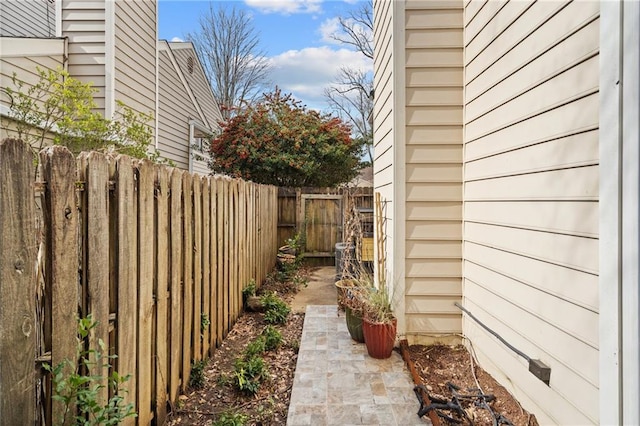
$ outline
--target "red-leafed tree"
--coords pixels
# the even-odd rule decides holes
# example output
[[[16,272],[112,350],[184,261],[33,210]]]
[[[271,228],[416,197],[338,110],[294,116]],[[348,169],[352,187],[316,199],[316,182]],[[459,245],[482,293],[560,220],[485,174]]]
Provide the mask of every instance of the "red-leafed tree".
[[[210,167],[214,172],[247,179],[259,183],[290,187],[329,187],[348,182],[356,176],[362,167],[360,156],[363,143],[351,139],[351,128],[339,118],[309,110],[289,94],[283,94],[277,87],[274,92],[265,94],[262,100],[221,124],[221,134],[212,140]]]

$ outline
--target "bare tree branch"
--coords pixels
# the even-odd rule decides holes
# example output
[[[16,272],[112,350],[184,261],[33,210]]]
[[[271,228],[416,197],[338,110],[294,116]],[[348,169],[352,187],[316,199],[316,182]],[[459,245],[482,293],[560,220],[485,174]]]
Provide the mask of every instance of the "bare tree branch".
[[[346,17],[339,17],[339,31],[331,35],[331,38],[343,44],[351,45],[368,58],[373,60],[373,6],[371,1],[361,3],[359,7],[349,12]]]
[[[260,39],[252,24],[250,15],[246,12],[235,7],[229,8],[219,5],[215,7],[212,1],[208,13],[200,17],[199,30],[189,34],[187,38],[192,42],[202,62],[208,78],[212,86],[214,97],[221,107],[223,116],[227,119],[233,115],[233,110],[242,107],[242,103],[251,103],[264,89],[267,83],[270,67],[266,54],[260,47]]]

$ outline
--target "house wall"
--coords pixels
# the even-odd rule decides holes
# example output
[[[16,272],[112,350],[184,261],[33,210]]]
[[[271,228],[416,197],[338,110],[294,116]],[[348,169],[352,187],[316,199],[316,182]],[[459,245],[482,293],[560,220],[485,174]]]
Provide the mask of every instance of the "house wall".
[[[482,329],[470,317],[465,317],[464,332],[484,368],[506,386],[526,408],[535,414],[541,424],[595,424],[599,423],[598,396],[598,309],[598,214],[599,156],[598,152],[599,98],[599,3],[585,1],[519,2],[487,2],[472,0],[465,6],[464,248],[464,306],[492,329],[533,359],[538,359],[551,368],[551,380],[548,386],[528,372],[528,363]]]
[[[375,97],[373,115],[374,141],[374,191],[379,193],[383,209],[385,242],[384,247],[386,262],[386,280],[396,286],[403,286],[402,266],[396,268],[396,244],[403,241],[396,226],[401,222],[396,221],[395,202],[398,198],[402,189],[401,181],[396,178],[395,173],[403,174],[403,168],[393,167],[398,164],[397,153],[398,149],[397,144],[402,138],[403,130],[402,125],[397,123],[398,117],[404,113],[403,100],[404,92],[396,91],[397,80],[402,78],[403,47],[402,42],[404,30],[397,15],[402,13],[402,9],[397,3],[384,0],[374,0],[374,85]],[[394,306],[398,319],[398,331],[402,334],[406,326],[403,313],[404,309],[403,290],[394,290]],[[374,245],[375,256],[379,257],[377,241]]]
[[[14,71],[20,80],[25,82],[25,91],[30,86],[38,83],[40,79],[37,68],[44,70],[51,69],[64,68],[65,40],[61,39],[38,39],[28,40],[17,38],[3,37],[0,41],[0,87],[10,87],[17,90],[12,81]],[[9,111],[10,99],[4,91],[0,91],[0,114],[3,118],[0,122],[0,140],[7,137],[16,137],[16,133],[12,131],[16,125],[6,118]],[[51,134],[45,138],[47,143],[51,143]]]
[[[69,49],[68,70],[71,76],[85,83],[91,83],[97,91],[94,95],[94,99],[98,107],[98,112],[105,113],[105,99],[109,75],[105,75],[105,67],[107,56],[107,26],[105,25],[109,3],[102,0],[86,1],[62,0],[61,15],[61,35],[68,37]]]
[[[188,94],[179,74],[176,70],[168,46],[159,48],[159,67],[160,73],[159,96],[158,125],[158,149],[162,156],[175,162],[177,168],[189,170],[189,155],[188,151],[189,135],[189,121],[199,115]]]
[[[0,4],[0,36],[5,37],[54,37],[56,34],[55,3],[44,0],[3,0]]]
[[[155,1],[144,0],[144,1],[115,1],[113,36],[115,44],[113,48],[114,60],[114,99],[121,101],[138,112],[155,115],[156,103],[157,66],[156,61],[157,29],[157,6]],[[149,123],[155,131],[155,118]],[[114,104],[111,110],[117,112],[119,107]]]
[[[175,59],[201,111],[202,117],[202,123],[213,132],[219,131],[219,123],[222,119],[222,115],[214,98],[209,82],[191,42],[171,42],[170,45]],[[208,152],[199,152],[194,155],[192,164],[194,172],[207,175],[211,172],[207,164]]]
[[[455,341],[462,331],[461,312],[453,303],[461,301],[462,263],[462,135],[463,111],[463,1],[409,1],[405,4],[405,55],[406,59],[405,104],[406,113],[403,124],[406,129],[404,144],[398,141],[398,148],[405,150],[405,195],[402,216],[406,224],[404,265],[406,285],[405,295],[407,328],[406,333],[410,342]]]

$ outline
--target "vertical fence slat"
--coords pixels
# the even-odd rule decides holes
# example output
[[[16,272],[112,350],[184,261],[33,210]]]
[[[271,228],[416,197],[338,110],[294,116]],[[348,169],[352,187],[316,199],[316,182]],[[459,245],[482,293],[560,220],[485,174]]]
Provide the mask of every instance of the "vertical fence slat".
[[[88,294],[87,300],[88,312],[96,324],[89,334],[89,349],[100,352],[104,355],[108,355],[109,341],[109,234],[108,195],[108,165],[106,157],[102,154],[97,152],[90,152],[86,158],[85,184],[86,202],[85,208],[87,213],[86,228],[86,256],[87,278],[86,287]],[[102,361],[91,367],[92,373],[101,376],[104,387],[99,390],[97,402],[101,405],[105,405],[108,400],[108,390],[106,379],[109,373]],[[101,347],[101,340],[106,347]]]
[[[192,182],[193,190],[193,199],[194,203],[193,207],[194,237],[193,241],[194,245],[193,254],[193,273],[194,277],[193,292],[193,321],[192,334],[193,358],[197,361],[202,360],[201,343],[202,287],[202,204],[201,179],[199,175],[194,175]]]
[[[230,322],[229,327],[231,328],[237,317],[236,300],[237,295],[236,295],[238,283],[237,272],[238,256],[237,247],[238,249],[237,215],[237,180],[231,180],[229,199],[230,203],[229,217],[230,237],[229,243],[230,245],[230,297],[229,301],[230,307]]]
[[[181,369],[182,355],[182,292],[181,288],[182,282],[182,247],[182,171],[175,169],[171,172],[170,189],[170,242],[171,264],[170,299],[170,371],[169,396],[171,401],[175,401],[178,396]]]
[[[45,225],[45,245],[46,249],[45,264],[45,292],[49,300],[51,330],[56,330],[56,338],[51,341],[51,365],[55,366],[67,359],[75,362],[77,343],[76,337],[78,306],[78,212],[76,204],[76,160],[70,151],[60,146],[54,146],[40,153],[43,179],[46,183],[46,189],[43,201],[43,217]],[[52,422],[60,422],[64,414],[64,405],[59,401],[52,401]],[[66,368],[64,373],[71,373],[70,369]]]
[[[155,412],[154,420],[161,425],[165,423],[167,412],[167,392],[169,376],[168,361],[168,299],[169,273],[168,268],[169,264],[168,235],[169,230],[168,217],[168,194],[169,190],[168,173],[166,167],[157,167],[157,181],[155,201],[156,205],[156,272],[155,287],[156,305],[155,328]]]
[[[3,235],[0,243],[0,335],[0,424],[4,426],[20,424],[33,424],[35,420],[35,376],[34,361],[36,348],[35,303],[36,292],[35,269],[37,250],[35,228],[35,215],[33,181],[34,177],[33,157],[29,147],[20,141],[14,140],[5,140],[0,145],[0,222]]]
[[[240,180],[239,193],[239,203],[240,217],[239,219],[241,223],[239,226],[240,235],[239,240],[240,247],[239,260],[240,258],[239,267],[239,276],[240,280],[239,285],[239,310],[242,310],[242,291],[247,283],[247,276],[248,260],[246,250],[247,223],[246,212],[246,182]]]
[[[224,323],[223,332],[225,337],[229,331],[230,311],[229,307],[230,279],[229,271],[230,249],[229,211],[230,209],[229,201],[230,191],[230,180],[225,179],[223,189],[223,210],[224,208],[223,217],[224,224],[223,227],[224,233],[223,244],[224,248],[223,261],[224,278],[223,285],[224,296],[223,294]]]
[[[205,359],[208,357],[209,347],[209,335],[211,328],[210,301],[210,212],[209,178],[203,177],[201,182],[202,202],[202,229],[201,235],[202,241],[201,245],[202,255],[202,311],[203,319],[205,319],[210,323],[206,326],[204,323],[201,331],[202,341],[202,358]]]
[[[216,327],[217,331],[217,340],[220,344],[224,336],[224,279],[224,271],[223,260],[224,252],[224,209],[223,205],[224,195],[224,184],[221,178],[216,178],[216,209],[217,213],[216,220],[217,262],[216,260],[217,276],[216,309],[217,319]]]
[[[192,345],[191,338],[191,334],[193,319],[193,226],[192,219],[193,204],[191,180],[191,175],[184,172],[183,177],[183,273],[183,340],[182,373],[182,391],[186,390],[189,380],[191,361],[191,351]]]
[[[210,278],[209,286],[210,290],[209,299],[209,313],[211,322],[209,336],[210,351],[213,352],[217,345],[217,219],[216,196],[217,186],[216,182],[213,178],[209,178],[209,230],[210,248],[209,252]]]
[[[137,246],[137,226],[136,189],[134,179],[134,169],[130,157],[119,156],[116,161],[116,202],[117,242],[117,269],[116,273],[117,289],[116,346],[118,373],[124,376],[130,376],[125,386],[127,392],[122,395],[124,404],[136,403],[137,387],[136,367],[137,357]],[[135,425],[135,418],[131,417],[124,420],[124,425]]]
[[[138,424],[149,424],[152,417],[151,410],[152,390],[152,318],[154,305],[153,296],[154,264],[154,180],[153,165],[147,161],[141,161],[138,165],[138,183],[139,187],[138,212],[139,225],[138,230],[138,348],[137,380],[138,384]]]

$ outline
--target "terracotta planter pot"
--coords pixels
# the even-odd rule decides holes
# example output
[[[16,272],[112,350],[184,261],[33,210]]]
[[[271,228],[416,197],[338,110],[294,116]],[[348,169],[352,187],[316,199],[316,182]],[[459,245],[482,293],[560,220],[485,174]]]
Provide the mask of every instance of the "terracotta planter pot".
[[[372,323],[365,318],[363,321],[363,331],[365,342],[369,356],[379,359],[385,359],[391,356],[395,342],[397,329],[397,319],[394,318],[391,323]]]
[[[347,307],[346,310],[346,322],[347,328],[352,339],[357,342],[361,343],[365,343],[363,332],[363,321],[361,313],[357,311],[353,311],[352,309]]]

